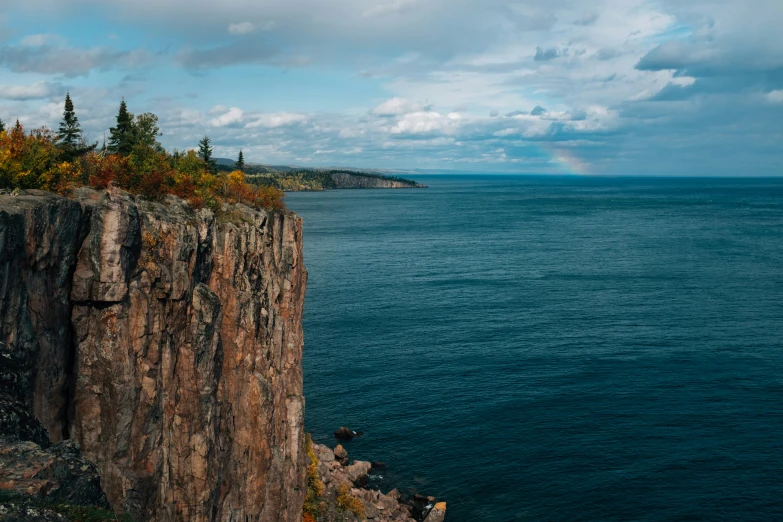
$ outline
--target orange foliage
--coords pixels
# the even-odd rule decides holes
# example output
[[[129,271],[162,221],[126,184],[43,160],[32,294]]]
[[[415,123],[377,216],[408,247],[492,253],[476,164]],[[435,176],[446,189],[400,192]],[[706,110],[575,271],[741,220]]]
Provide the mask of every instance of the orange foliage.
[[[142,144],[136,146],[129,156],[91,152],[73,162],[66,162],[53,133],[43,128],[28,134],[19,126],[0,134],[0,188],[35,188],[65,193],[75,186],[85,181],[92,187],[105,188],[113,184],[129,192],[151,199],[159,199],[169,193],[186,200],[195,207],[208,206],[217,210],[221,201],[277,210],[284,209],[282,192],[272,187],[254,187],[246,182],[242,172],[212,174],[205,163],[193,152],[173,156]]]
[[[45,128],[37,129],[26,135],[20,124],[7,132],[0,133],[0,187],[48,190],[64,194],[79,182],[81,177],[81,169],[79,165],[65,160],[56,145],[53,133]]]

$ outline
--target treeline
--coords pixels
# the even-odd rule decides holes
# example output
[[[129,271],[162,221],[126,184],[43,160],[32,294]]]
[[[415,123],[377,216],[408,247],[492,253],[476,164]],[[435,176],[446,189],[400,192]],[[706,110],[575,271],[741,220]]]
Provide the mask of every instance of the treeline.
[[[81,184],[103,189],[111,184],[148,199],[159,199],[168,194],[179,196],[195,207],[205,206],[218,210],[222,202],[240,202],[253,206],[276,209],[284,208],[282,191],[270,185],[254,186],[247,183],[243,172],[244,160],[241,150],[235,169],[228,172],[219,170],[213,159],[210,139],[205,136],[199,143],[198,152],[194,150],[167,152],[157,140],[161,134],[157,116],[149,112],[134,116],[129,112],[125,100],[121,102],[115,124],[110,130],[109,139],[99,148],[97,143],[88,143],[84,136],[70,96],[66,94],[63,118],[57,133],[43,127],[27,132],[18,120],[10,129],[0,120],[0,188],[40,189],[66,194]]]

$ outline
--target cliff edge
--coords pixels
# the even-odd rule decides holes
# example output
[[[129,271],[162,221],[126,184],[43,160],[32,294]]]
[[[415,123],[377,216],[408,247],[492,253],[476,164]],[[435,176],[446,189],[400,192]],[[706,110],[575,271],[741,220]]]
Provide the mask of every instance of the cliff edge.
[[[0,195],[0,343],[4,343],[1,405],[12,405],[0,417],[4,436],[45,445],[66,440],[77,441],[83,455],[97,466],[103,491],[113,508],[138,520],[239,521],[301,521],[306,484],[307,455],[304,449],[302,379],[302,313],[307,273],[302,263],[302,222],[294,213],[258,211],[242,205],[226,206],[217,216],[207,209],[195,210],[170,195],[161,202],[140,201],[120,190],[78,189],[71,200],[40,191]],[[34,424],[19,408],[33,413]]]

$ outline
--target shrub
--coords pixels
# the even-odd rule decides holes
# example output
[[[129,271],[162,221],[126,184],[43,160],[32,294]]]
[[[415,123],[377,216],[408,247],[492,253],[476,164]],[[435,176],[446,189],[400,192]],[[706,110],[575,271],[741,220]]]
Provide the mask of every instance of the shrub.
[[[317,467],[319,461],[313,449],[311,437],[308,432],[305,439],[307,454],[310,460],[307,470],[307,491],[304,506],[303,522],[315,522],[322,509],[321,506],[321,497],[324,493],[325,487],[324,483],[320,480]]]
[[[364,506],[360,500],[350,495],[348,485],[344,484],[338,488],[337,505],[341,510],[351,512],[361,519],[365,519],[365,510]]]

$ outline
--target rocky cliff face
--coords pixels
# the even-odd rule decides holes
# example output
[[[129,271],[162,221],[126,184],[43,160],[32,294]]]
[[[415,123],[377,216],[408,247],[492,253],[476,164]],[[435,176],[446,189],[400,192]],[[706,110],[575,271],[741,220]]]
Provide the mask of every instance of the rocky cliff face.
[[[425,186],[412,181],[405,181],[397,179],[357,175],[346,173],[332,173],[331,176],[336,188],[342,189],[365,188],[422,188]]]
[[[124,192],[81,189],[72,200],[33,190],[21,195],[0,194],[0,342],[5,343],[8,361],[0,375],[11,400],[29,408],[53,442],[74,439],[100,472],[102,488],[112,506],[140,520],[237,521],[300,521],[305,490],[305,464],[301,358],[303,345],[301,323],[306,274],[302,261],[302,221],[291,213],[269,213],[240,206],[227,208],[217,217],[206,209],[195,211],[171,196],[161,203],[140,202]],[[0,420],[20,433],[26,429],[24,415],[17,412]]]

